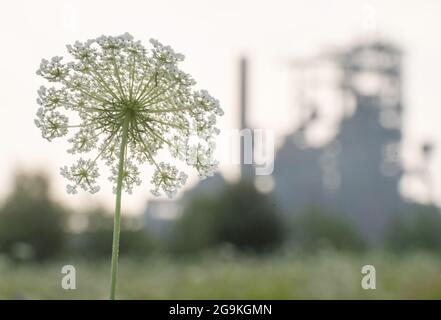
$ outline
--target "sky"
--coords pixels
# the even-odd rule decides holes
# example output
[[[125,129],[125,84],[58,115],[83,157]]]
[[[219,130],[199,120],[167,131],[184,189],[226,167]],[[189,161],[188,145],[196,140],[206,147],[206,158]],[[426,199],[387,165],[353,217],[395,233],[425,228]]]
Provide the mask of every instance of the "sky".
[[[53,180],[53,194],[74,207],[99,201],[110,207],[114,204],[111,186],[102,178],[102,191],[94,197],[83,193],[73,196],[65,194],[65,181],[58,175],[59,167],[72,163],[73,159],[66,153],[67,144],[60,141],[49,143],[40,137],[40,133],[33,123],[37,106],[36,102],[37,90],[43,82],[35,73],[41,59],[66,54],[65,45],[78,40],[85,40],[105,34],[116,35],[128,32],[146,44],[150,38],[155,38],[187,56],[182,68],[196,79],[200,88],[205,88],[220,101],[225,113],[219,127],[225,132],[238,127],[237,109],[238,103],[238,58],[246,55],[250,62],[250,101],[249,122],[254,127],[273,130],[279,139],[294,129],[298,115],[292,96],[293,89],[292,72],[288,67],[290,60],[317,55],[324,51],[344,47],[360,39],[375,38],[391,40],[404,50],[404,132],[403,155],[407,167],[411,168],[419,163],[418,145],[425,140],[441,142],[440,110],[441,100],[439,75],[441,71],[441,43],[439,39],[441,2],[434,0],[417,1],[391,0],[387,1],[321,0],[304,1],[212,0],[114,1],[56,0],[24,1],[5,1],[0,4],[0,168],[0,199],[9,191],[14,170],[18,168],[27,170],[44,169]],[[134,212],[142,211],[149,196],[149,186],[144,184],[123,202],[127,211]],[[441,159],[437,152],[431,166],[435,195],[441,192]],[[407,179],[404,183],[404,193],[419,199],[424,199],[424,188],[416,181]],[[229,179],[235,179],[239,166],[231,164],[221,153],[221,172]],[[193,175],[188,187],[197,182],[197,178]],[[145,176],[143,180],[148,182],[151,177]],[[441,197],[436,198],[441,204]]]

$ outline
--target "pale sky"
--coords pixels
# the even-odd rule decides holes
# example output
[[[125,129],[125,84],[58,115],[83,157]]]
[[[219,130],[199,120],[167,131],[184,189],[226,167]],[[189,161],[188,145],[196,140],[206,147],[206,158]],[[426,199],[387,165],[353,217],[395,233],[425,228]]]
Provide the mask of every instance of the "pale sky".
[[[292,83],[286,64],[289,60],[318,54],[324,49],[344,47],[357,39],[371,37],[392,40],[405,51],[404,70],[405,110],[404,125],[404,155],[407,167],[418,162],[416,145],[425,139],[441,142],[441,128],[439,124],[441,101],[441,94],[439,76],[441,72],[441,43],[439,39],[441,2],[435,0],[415,1],[361,1],[347,0],[337,1],[323,0],[301,1],[215,0],[115,1],[55,0],[25,1],[5,1],[0,3],[0,37],[2,42],[0,53],[0,199],[8,189],[14,168],[41,168],[46,170],[54,180],[54,192],[56,196],[71,203],[86,203],[95,199],[113,206],[113,194],[105,176],[102,180],[102,189],[98,195],[90,196],[83,193],[74,197],[65,194],[65,181],[58,175],[59,167],[74,161],[65,151],[68,145],[61,141],[48,142],[40,137],[40,133],[33,123],[36,110],[36,91],[43,82],[35,73],[41,59],[66,54],[65,45],[78,40],[86,40],[103,34],[116,35],[128,32],[146,44],[149,38],[155,38],[187,56],[182,68],[198,81],[198,86],[207,90],[219,100],[226,113],[220,124],[221,129],[237,128],[237,58],[244,53],[251,60],[250,121],[254,127],[273,129],[279,137],[292,129],[296,114],[292,93]],[[145,206],[150,187],[144,184],[123,202],[127,209],[136,212]],[[437,154],[434,162],[435,190],[441,191],[441,157]],[[410,181],[405,191],[418,197],[423,194],[417,183]],[[224,162],[221,170],[232,178],[237,168]],[[151,176],[145,175],[143,181],[149,181]]]

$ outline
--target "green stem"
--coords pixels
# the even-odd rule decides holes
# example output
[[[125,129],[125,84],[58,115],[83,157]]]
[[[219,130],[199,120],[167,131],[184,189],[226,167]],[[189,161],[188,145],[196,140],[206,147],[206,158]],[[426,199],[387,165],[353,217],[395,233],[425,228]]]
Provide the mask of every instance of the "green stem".
[[[115,212],[114,219],[113,242],[112,247],[111,270],[110,300],[115,300],[116,285],[118,264],[119,248],[120,231],[121,213],[121,205],[122,187],[124,166],[125,152],[127,143],[129,123],[130,121],[129,117],[126,117],[123,124],[122,131],[122,136],[119,155],[118,173],[116,193]]]

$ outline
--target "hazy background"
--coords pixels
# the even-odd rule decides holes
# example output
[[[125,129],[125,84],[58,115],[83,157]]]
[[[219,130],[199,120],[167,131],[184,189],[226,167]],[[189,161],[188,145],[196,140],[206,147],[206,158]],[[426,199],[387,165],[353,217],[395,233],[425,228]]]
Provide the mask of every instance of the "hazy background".
[[[55,298],[107,298],[114,198],[105,173],[101,178],[101,192],[92,196],[82,192],[74,196],[68,195],[58,169],[75,161],[66,151],[68,145],[62,140],[50,143],[43,139],[34,124],[38,88],[44,82],[35,73],[42,58],[66,54],[65,45],[104,35],[117,35],[128,32],[147,45],[149,38],[155,38],[187,56],[182,68],[197,80],[197,85],[219,99],[226,116],[221,117],[218,158],[221,162],[219,173],[201,183],[195,173],[175,201],[164,201],[149,195],[151,170],[144,168],[143,184],[123,198],[119,298],[204,299],[386,298],[441,299],[441,215],[438,206],[441,202],[440,107],[441,42],[439,38],[441,2],[433,0],[417,1],[356,1],[352,0],[272,1],[233,0],[213,1],[194,0],[184,1],[66,1],[2,1],[0,10],[0,299]],[[311,91],[312,98],[319,102],[320,115],[310,135],[309,148],[298,148],[295,138],[303,135],[304,107],[299,96],[308,84],[293,65],[314,63],[333,53],[347,53],[355,47],[377,43],[392,44],[402,51],[402,76],[392,81],[401,86],[402,127],[384,131],[377,118],[382,106],[371,97],[354,94],[359,100],[358,113],[342,121],[344,104],[338,92]],[[240,128],[239,105],[240,98],[239,63],[241,56],[248,60],[248,98],[247,123],[249,127],[271,130],[275,133],[277,154],[272,193],[259,192],[243,167],[230,162],[231,142],[225,137],[231,130]],[[323,192],[318,160],[337,134],[343,144],[341,168],[350,182],[337,192]],[[379,166],[383,143],[389,141],[389,134],[401,139],[400,151],[403,171],[390,178],[380,173]],[[61,266],[71,264],[77,268],[78,290],[68,291],[61,289]],[[362,265],[373,264],[377,270],[377,290],[367,291],[360,287]],[[317,79],[334,88],[340,83],[332,76]]]
[[[82,194],[73,198],[64,193],[64,182],[58,174],[58,168],[72,161],[66,153],[67,145],[60,141],[50,143],[40,138],[40,133],[32,123],[36,109],[36,92],[42,81],[34,74],[41,59],[66,53],[65,45],[78,40],[84,40],[104,34],[120,34],[128,31],[138,39],[156,38],[186,55],[184,69],[194,76],[201,88],[206,88],[220,100],[226,114],[221,121],[221,128],[237,128],[237,59],[241,54],[250,57],[251,76],[250,87],[250,123],[256,127],[273,129],[279,137],[296,125],[297,109],[291,93],[293,85],[287,64],[291,59],[314,56],[322,51],[342,47],[361,38],[386,38],[399,44],[404,52],[404,153],[406,164],[411,165],[419,159],[415,155],[416,145],[428,138],[436,141],[441,132],[441,128],[438,124],[439,105],[441,101],[438,76],[441,70],[441,44],[438,40],[439,16],[441,5],[438,1],[308,1],[173,1],[80,1],[17,1],[0,4],[0,34],[2,41],[0,56],[0,195],[9,189],[12,170],[17,167],[45,169],[54,179],[54,191],[57,196],[74,205],[80,199],[91,200],[89,196]],[[143,184],[124,204],[128,210],[135,212],[144,209],[149,187]],[[440,161],[436,155],[432,172],[435,177],[435,189],[439,191],[441,178]],[[112,194],[103,177],[102,190],[95,198],[107,203]],[[424,200],[424,190],[416,184],[410,184],[404,190]],[[223,161],[222,172],[232,179],[238,171],[237,167]],[[147,174],[142,181],[150,181]]]

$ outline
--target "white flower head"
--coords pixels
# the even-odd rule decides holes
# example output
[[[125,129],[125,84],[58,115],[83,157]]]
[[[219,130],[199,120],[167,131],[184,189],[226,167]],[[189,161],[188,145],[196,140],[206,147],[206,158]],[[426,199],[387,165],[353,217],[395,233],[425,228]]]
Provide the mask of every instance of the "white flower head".
[[[138,186],[142,183],[139,177],[139,172],[137,166],[133,164],[133,162],[129,160],[124,163],[123,176],[123,188],[130,194],[131,194],[135,185]],[[111,170],[112,172],[112,176],[108,178],[111,181],[116,183],[117,181],[118,173],[118,169],[115,165]],[[116,188],[114,185],[113,192],[116,193]]]
[[[187,159],[187,164],[194,166],[197,170],[201,178],[204,179],[209,176],[212,176],[218,165],[218,163],[213,157],[213,152],[215,148],[215,144],[211,141],[206,147],[200,143],[196,145],[189,148]]]
[[[173,165],[157,161],[158,151],[165,148],[176,161],[183,161],[197,169],[201,177],[210,176],[218,164],[212,158],[214,136],[220,132],[216,127],[217,117],[223,114],[218,101],[209,95],[206,90],[196,91],[192,88],[196,83],[191,76],[182,71],[178,65],[185,57],[155,40],[151,40],[152,49],[145,48],[140,41],[135,41],[129,33],[119,36],[104,36],[66,46],[72,59],[66,63],[59,55],[49,60],[43,59],[37,73],[54,85],[38,89],[38,109],[35,124],[41,131],[43,137],[50,141],[67,135],[73,130],[68,141],[71,145],[68,151],[73,154],[92,154],[88,160],[80,158],[76,164],[61,169],[62,175],[70,181],[66,191],[76,194],[78,187],[95,194],[99,189],[96,180],[99,175],[97,161],[102,160],[111,168],[111,181],[117,183],[120,176],[122,188],[131,193],[133,187],[141,184],[139,166],[145,163],[154,167],[155,171],[151,180],[154,186],[152,192],[156,195],[163,193],[171,198],[185,182],[188,176]]]
[[[161,162],[158,167],[153,176],[151,182],[156,188],[151,191],[153,195],[160,195],[160,189],[170,198],[174,196],[177,191],[181,186],[185,184],[188,176],[183,172],[179,172],[177,168],[168,164]]]
[[[71,181],[74,185],[68,185],[67,188],[68,193],[72,193],[73,194],[77,193],[77,187],[79,187],[86,191],[88,191],[93,194],[99,191],[100,187],[97,185],[96,180],[99,176],[98,169],[96,163],[90,160],[85,160],[80,158],[77,163],[73,165],[69,168],[66,166],[62,167],[60,170],[61,175]]]

